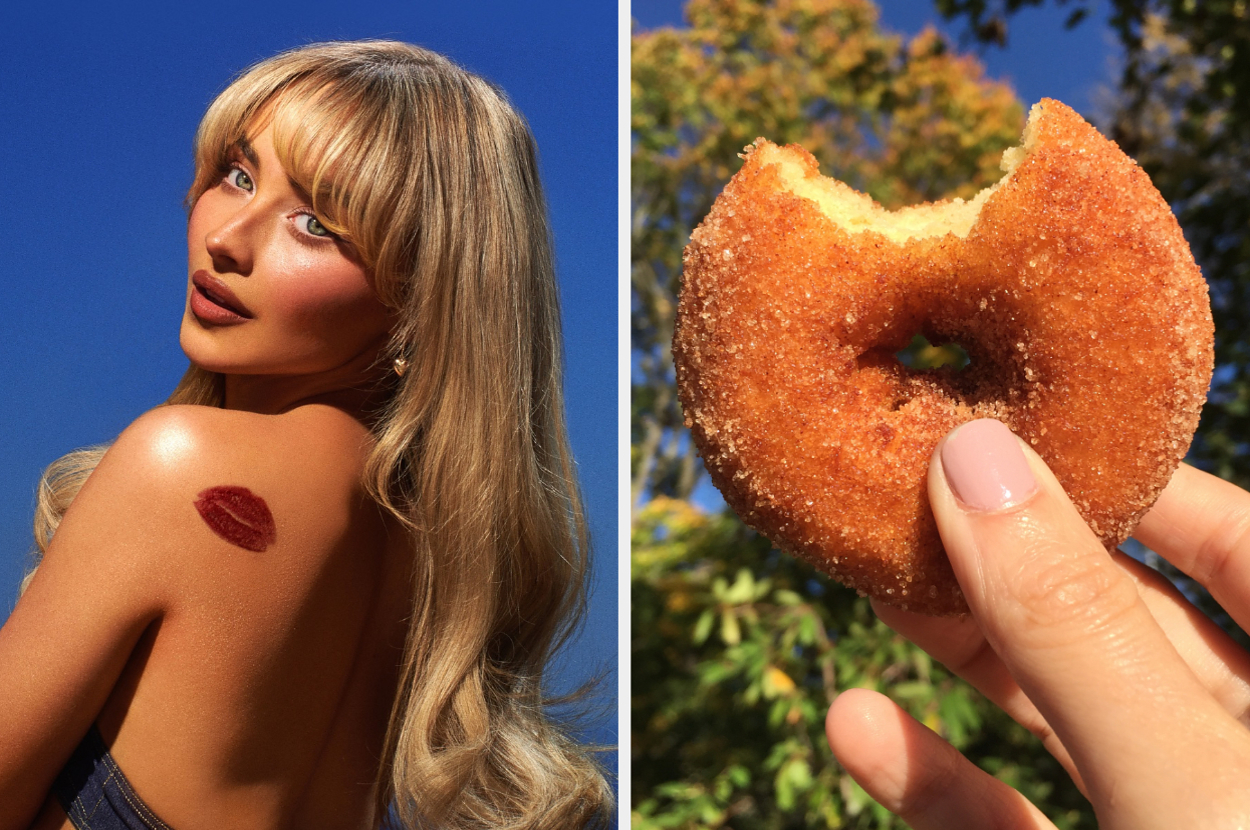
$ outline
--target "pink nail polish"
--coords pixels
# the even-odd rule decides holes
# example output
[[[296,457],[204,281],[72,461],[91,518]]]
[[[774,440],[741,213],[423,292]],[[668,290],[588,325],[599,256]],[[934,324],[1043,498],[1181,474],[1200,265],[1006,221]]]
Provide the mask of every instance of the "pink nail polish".
[[[978,511],[994,511],[1022,501],[1036,490],[1036,482],[1015,437],[1007,427],[997,420],[981,419],[961,425],[944,443],[941,452],[941,462],[948,482],[958,498],[967,506]]]

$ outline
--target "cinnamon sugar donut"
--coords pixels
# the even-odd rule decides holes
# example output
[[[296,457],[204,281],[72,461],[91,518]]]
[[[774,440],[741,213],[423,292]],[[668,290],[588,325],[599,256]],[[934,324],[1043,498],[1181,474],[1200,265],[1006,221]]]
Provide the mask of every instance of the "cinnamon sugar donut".
[[[966,612],[928,504],[925,472],[935,444],[958,424],[985,416],[1003,421],[1046,460],[1089,525],[1109,549],[1123,541],[1163,489],[1190,444],[1213,369],[1213,327],[1206,286],[1170,209],[1137,165],[1065,105],[1045,99],[1033,108],[1020,146],[1003,155],[1004,179],[975,197],[887,211],[845,185],[818,175],[816,160],[801,148],[757,140],[687,247],[673,350],[684,414],[713,481],[740,517],[778,544],[846,584],[891,604],[936,615]],[[967,369],[910,370],[894,356],[920,331],[933,343],[958,342],[971,358]]]

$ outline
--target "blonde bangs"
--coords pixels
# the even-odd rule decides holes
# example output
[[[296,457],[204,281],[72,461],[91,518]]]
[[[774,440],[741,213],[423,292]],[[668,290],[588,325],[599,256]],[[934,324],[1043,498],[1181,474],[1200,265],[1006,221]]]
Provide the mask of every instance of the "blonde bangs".
[[[410,117],[414,94],[410,79],[394,72],[362,71],[358,62],[325,60],[302,62],[296,53],[285,55],[286,61],[263,62],[227,88],[209,108],[195,139],[195,179],[187,198],[188,208],[223,175],[233,145],[272,125],[274,148],[286,174],[309,196],[311,206],[327,229],[352,244],[365,266],[373,273],[380,298],[394,308],[402,304],[398,273],[418,242],[411,237],[425,163],[425,119]],[[429,64],[447,62],[443,57],[430,54]]]
[[[186,199],[187,209],[192,208],[201,195],[217,183],[224,170],[232,146],[247,137],[249,129],[265,105],[280,88],[289,83],[297,74],[261,64],[234,82],[213,101],[198,127],[194,142],[195,177]]]
[[[412,188],[421,171],[411,169],[419,158],[413,151],[418,137],[402,134],[407,126],[385,107],[386,92],[379,90],[370,95],[350,79],[307,92],[304,83],[292,85],[279,92],[264,112],[272,125],[275,150],[288,176],[309,195],[314,210],[329,230],[354,245],[369,271],[377,270],[380,253],[387,248],[388,231],[397,225],[386,217],[396,217],[405,192]],[[395,298],[382,297],[395,306]]]

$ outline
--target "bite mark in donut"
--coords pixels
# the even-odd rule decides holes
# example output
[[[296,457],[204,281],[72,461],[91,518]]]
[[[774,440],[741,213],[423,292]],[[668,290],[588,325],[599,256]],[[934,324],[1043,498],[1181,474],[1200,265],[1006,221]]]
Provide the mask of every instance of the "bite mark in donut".
[[[1109,549],[1123,541],[1157,497],[1189,447],[1213,367],[1213,329],[1207,289],[1170,209],[1137,165],[1065,105],[1045,99],[1032,109],[1021,146],[1004,154],[1004,179],[974,197],[887,211],[842,183],[819,176],[815,159],[802,149],[757,140],[687,247],[673,350],[684,414],[713,481],[739,516],[779,545],[845,583],[890,604],[936,614],[961,614],[967,608],[945,556],[927,500],[926,469],[936,442],[958,424],[981,417],[999,418],[1046,460],[1090,526]],[[911,370],[894,357],[919,332],[934,343],[959,342],[971,360],[966,369]]]

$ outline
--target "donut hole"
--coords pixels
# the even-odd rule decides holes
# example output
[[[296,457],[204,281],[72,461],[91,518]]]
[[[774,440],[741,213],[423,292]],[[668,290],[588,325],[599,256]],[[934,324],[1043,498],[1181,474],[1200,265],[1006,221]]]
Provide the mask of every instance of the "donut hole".
[[[890,412],[899,412],[911,403],[925,401],[944,410],[967,408],[985,416],[1025,403],[1038,374],[1030,367],[1030,355],[1017,347],[1022,334],[1015,327],[1001,330],[947,322],[912,335],[907,345],[900,349],[897,340],[877,343],[856,356],[856,372],[862,390]]]
[[[970,358],[966,349],[960,344],[954,341],[933,343],[922,333],[916,333],[908,346],[894,353],[895,358],[909,369],[922,371],[947,367],[957,372],[965,370],[970,365]]]

